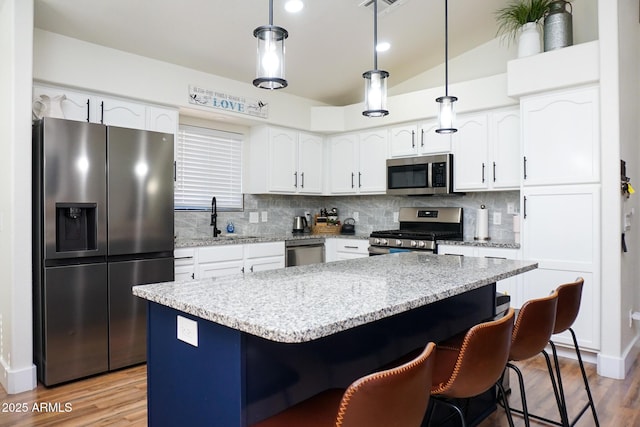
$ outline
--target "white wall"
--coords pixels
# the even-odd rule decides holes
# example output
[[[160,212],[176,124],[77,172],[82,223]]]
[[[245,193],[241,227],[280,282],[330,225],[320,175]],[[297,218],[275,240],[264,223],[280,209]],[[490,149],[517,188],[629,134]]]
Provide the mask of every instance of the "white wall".
[[[638,100],[640,96],[640,83],[638,79],[640,72],[640,40],[639,7],[638,2],[618,1],[619,49],[620,67],[619,72],[620,88],[620,144],[621,158],[626,161],[627,174],[631,179],[631,184],[640,188],[640,108]],[[623,197],[622,216],[634,210],[635,214],[631,218],[631,229],[625,233],[629,252],[621,254],[621,297],[621,351],[623,355],[628,355],[625,370],[630,368],[630,362],[634,360],[640,348],[632,348],[638,342],[640,335],[640,323],[636,322],[630,329],[628,325],[628,311],[640,311],[640,265],[638,261],[640,254],[640,196],[640,192],[628,199]]]
[[[33,14],[33,0],[0,0],[0,52],[2,56],[0,63],[0,137],[2,153],[0,157],[0,240],[0,270],[2,274],[0,281],[0,384],[9,393],[16,393],[34,388],[36,384],[35,369],[32,362],[31,267],[31,200],[28,196],[31,192],[31,86]]]
[[[310,107],[324,104],[299,97],[280,91],[268,91],[256,88],[249,82],[240,82],[168,63],[128,53],[45,31],[36,28],[34,35],[34,53],[33,76],[35,80],[146,101],[153,103],[179,107],[182,114],[190,114],[190,110],[236,119],[241,123],[268,123],[297,128],[308,129],[310,125]],[[241,114],[230,113],[189,104],[188,89],[189,85],[196,85],[208,89],[221,91],[225,93],[263,101],[269,104],[269,117],[265,120]]]

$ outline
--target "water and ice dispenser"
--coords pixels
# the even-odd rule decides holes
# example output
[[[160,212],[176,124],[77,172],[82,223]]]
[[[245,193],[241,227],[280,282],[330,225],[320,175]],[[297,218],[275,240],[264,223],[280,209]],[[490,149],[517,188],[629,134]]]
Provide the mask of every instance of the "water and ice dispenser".
[[[97,249],[97,203],[56,203],[56,252],[65,252],[95,250]]]

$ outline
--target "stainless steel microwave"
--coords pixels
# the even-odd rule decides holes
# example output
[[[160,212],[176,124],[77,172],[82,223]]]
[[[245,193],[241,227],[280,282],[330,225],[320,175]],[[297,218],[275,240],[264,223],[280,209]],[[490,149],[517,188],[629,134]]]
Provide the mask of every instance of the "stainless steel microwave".
[[[423,195],[446,194],[453,193],[453,158],[452,154],[443,154],[439,155],[434,155],[413,157],[392,159],[387,159],[387,194],[392,195]]]

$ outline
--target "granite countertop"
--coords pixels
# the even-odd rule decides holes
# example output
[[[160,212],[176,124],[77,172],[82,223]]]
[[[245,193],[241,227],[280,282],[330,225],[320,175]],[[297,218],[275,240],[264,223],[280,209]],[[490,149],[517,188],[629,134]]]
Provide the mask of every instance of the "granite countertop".
[[[516,249],[520,249],[521,245],[513,241],[499,240],[464,240],[460,241],[446,240],[439,240],[437,244],[444,245],[471,246],[480,247],[495,248]]]
[[[133,286],[133,294],[153,302],[214,322],[273,341],[292,343],[309,341],[403,312],[537,268],[536,262],[471,257],[449,257],[411,252],[348,260],[337,263],[315,264],[261,272],[200,280]]]
[[[245,244],[271,242],[317,238],[330,238],[353,239],[359,239],[368,240],[369,235],[357,234],[353,235],[331,234],[314,234],[306,233],[302,234],[286,233],[285,234],[269,235],[264,235],[256,236],[252,235],[224,234],[216,238],[199,238],[195,239],[181,238],[177,238],[175,242],[175,248],[181,248],[238,244]]]

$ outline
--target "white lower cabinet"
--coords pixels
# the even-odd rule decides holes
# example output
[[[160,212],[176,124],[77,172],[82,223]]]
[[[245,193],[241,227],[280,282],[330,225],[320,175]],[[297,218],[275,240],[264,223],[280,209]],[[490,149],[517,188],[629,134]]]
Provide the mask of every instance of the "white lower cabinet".
[[[263,271],[276,269],[285,267],[285,250],[284,241],[279,242],[257,243],[244,245],[244,273]]]
[[[576,186],[523,187],[521,206],[523,215],[522,225],[523,259],[537,261],[539,265],[537,269],[523,274],[523,300],[545,296],[562,284],[575,281],[576,277],[584,277],[584,284],[579,314],[573,326],[580,346],[596,350],[600,349],[600,312],[601,290],[600,267],[601,261],[600,248],[600,185],[574,185]],[[554,337],[554,341],[567,343],[571,343],[571,337],[567,333]]]
[[[368,249],[369,245],[369,241],[366,239],[354,239],[332,238],[325,238],[325,260],[328,262],[368,257],[369,255]]]
[[[198,274],[197,278],[201,279],[213,277],[219,277],[241,273],[244,265],[243,250],[243,245],[224,245],[198,248]]]
[[[489,263],[496,259],[521,259],[521,251],[518,249],[502,248],[484,247],[457,245],[438,245],[438,254],[444,255],[484,257],[487,263]],[[505,293],[511,296],[511,306],[518,309],[523,303],[521,288],[522,279],[521,275],[517,275],[497,282],[496,287],[497,292]]]
[[[196,267],[196,261],[195,257],[196,253],[196,248],[180,248],[174,250],[174,262],[175,268],[174,281],[192,280],[195,279]]]
[[[285,267],[285,256],[284,241],[263,243],[222,245],[193,248],[182,248],[174,250],[175,264],[175,281],[227,276],[229,275],[262,271]]]

